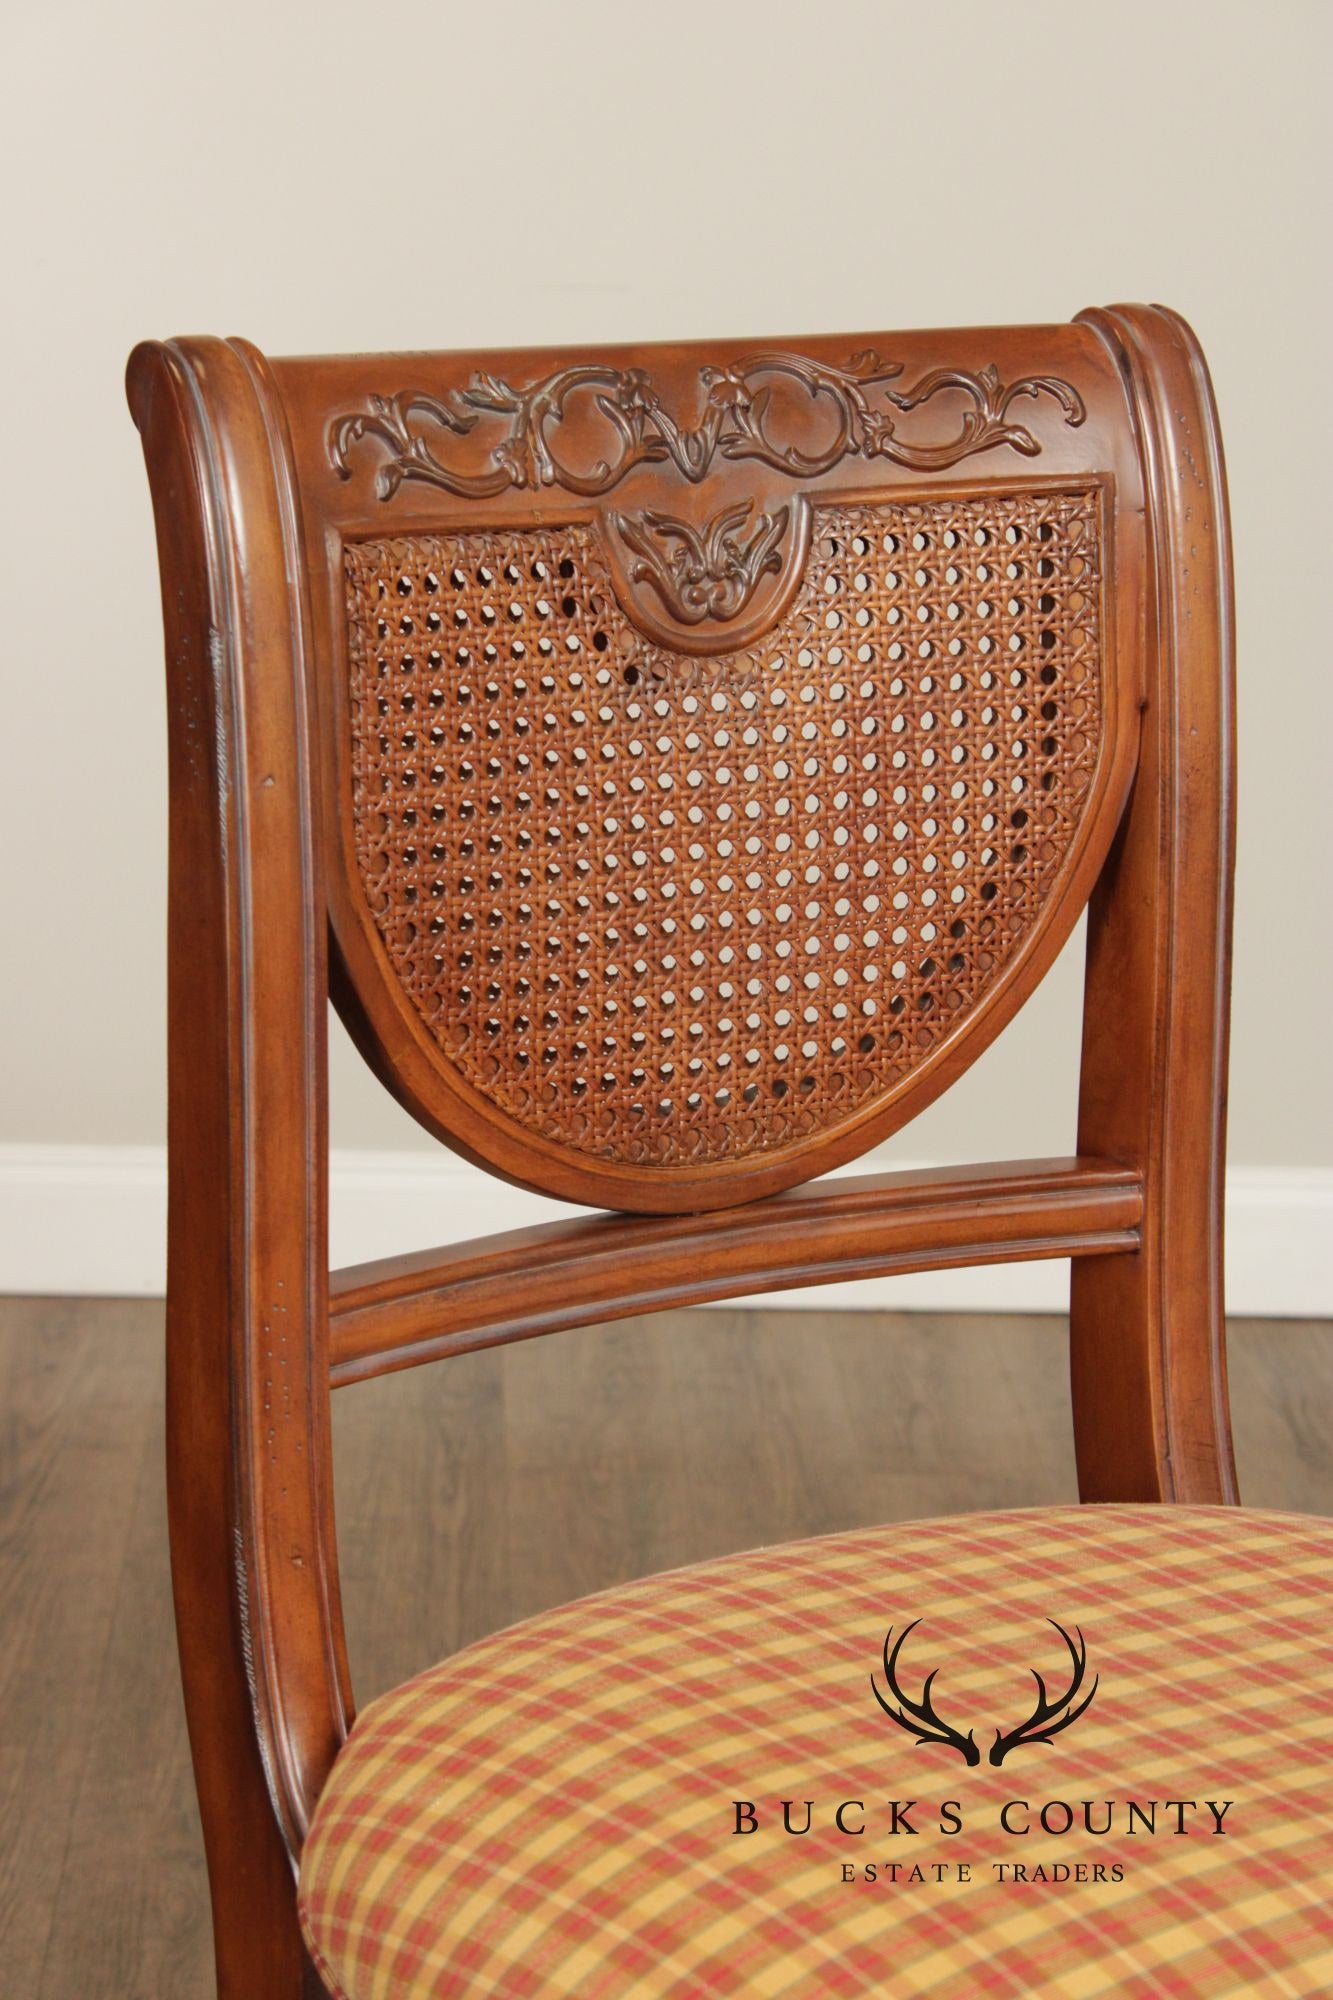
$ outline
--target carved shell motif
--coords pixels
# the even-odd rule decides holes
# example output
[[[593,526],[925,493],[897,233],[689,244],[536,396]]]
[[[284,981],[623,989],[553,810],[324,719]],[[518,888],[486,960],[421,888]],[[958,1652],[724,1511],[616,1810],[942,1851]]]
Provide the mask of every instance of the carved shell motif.
[[[628,566],[631,581],[649,583],[668,610],[682,625],[693,626],[708,618],[725,624],[744,610],[762,577],[782,570],[780,547],[791,513],[785,506],[772,515],[762,513],[745,539],[741,534],[753,511],[753,501],[744,501],[720,511],[700,530],[671,516],[649,510],[635,516],[612,512],[606,519],[637,559]]]

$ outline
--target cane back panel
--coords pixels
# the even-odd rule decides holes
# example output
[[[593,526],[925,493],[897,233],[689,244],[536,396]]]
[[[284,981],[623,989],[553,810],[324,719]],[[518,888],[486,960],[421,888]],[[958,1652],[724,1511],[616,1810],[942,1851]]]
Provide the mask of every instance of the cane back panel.
[[[289,413],[312,580],[312,669],[325,776],[329,887],[347,1017],[378,1069],[424,1122],[476,1158],[546,1191],[633,1208],[696,1208],[786,1186],[862,1149],[909,1117],[986,1044],[1056,954],[1101,864],[1132,772],[1142,586],[1137,463],[1117,379],[1092,332],[1067,329],[782,346],[275,364]]]

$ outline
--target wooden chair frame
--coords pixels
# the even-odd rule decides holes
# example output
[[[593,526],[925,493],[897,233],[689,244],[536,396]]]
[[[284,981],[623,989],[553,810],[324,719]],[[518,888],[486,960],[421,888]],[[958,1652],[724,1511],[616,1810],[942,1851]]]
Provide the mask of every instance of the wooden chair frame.
[[[1120,795],[1106,798],[1107,841],[1068,885],[1068,921],[1090,903],[1077,1157],[792,1186],[872,1142],[865,1125],[768,1178],[714,1170],[677,1209],[574,1220],[332,1274],[327,1253],[326,1002],[331,989],[382,1075],[438,1130],[421,1053],[368,1017],[364,977],[336,907],[332,975],[326,934],[336,881],[321,673],[328,640],[311,575],[312,502],[299,437],[377,379],[368,361],[269,364],[247,344],[200,338],[139,347],[129,363],[129,397],[146,452],[157,522],[171,710],[168,1446],[173,1575],[182,1669],[212,1890],[219,1992],[236,2000],[282,2000],[323,1992],[297,1931],[294,1873],[312,1809],[353,1716],[340,1609],[330,1470],[329,1390],[392,1368],[609,1317],[784,1285],[1030,1257],[1070,1257],[1074,1419],[1081,1493],[1086,1500],[1234,1502],[1222,1320],[1222,1183],[1232,860],[1232,612],[1224,472],[1203,357],[1184,323],[1160,307],[1087,312],[1069,328],[948,335],[947,354],[1060,363],[1086,400],[1085,465],[1118,482],[1119,649],[1142,665],[1122,716]],[[1000,1023],[997,1018],[941,1063],[910,1109],[945,1085]],[[1053,934],[1010,993],[1011,1012],[1059,947]],[[490,1134],[473,1154],[522,1175]],[[992,452],[976,475],[981,484],[1015,476]],[[553,1163],[539,1184],[589,1197]],[[591,1190],[614,1207],[613,1182]]]

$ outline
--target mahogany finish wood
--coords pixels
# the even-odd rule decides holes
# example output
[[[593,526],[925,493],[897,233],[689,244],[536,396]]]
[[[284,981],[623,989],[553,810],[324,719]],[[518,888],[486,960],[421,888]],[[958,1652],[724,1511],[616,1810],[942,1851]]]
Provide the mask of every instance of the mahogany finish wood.
[[[1131,307],[1083,315],[1116,356],[1129,390],[1145,464],[1153,583],[1147,601],[1147,699],[1138,771],[1124,822],[1090,907],[1078,1137],[1079,1148],[1141,1163],[1146,1191],[1140,1255],[1073,1267],[1071,1297],[1071,1366],[1081,1489],[1085,1498],[1234,1502],[1237,1496],[1227,1400],[1222,1304],[1222,1218],[1234,848],[1234,679],[1232,580],[1226,486],[1216,413],[1205,364],[1194,336],[1178,316],[1160,308]]]
[[[352,1714],[337,1589],[328,1455],[324,904],[313,863],[298,604],[287,583],[293,500],[281,481],[273,410],[263,378],[234,348],[210,341],[191,352],[140,348],[130,361],[129,393],[148,451],[164,587],[171,776],[167,1441],[173,1574],[182,1674],[209,1866],[220,1995],[319,1993],[296,1926],[292,1868],[318,1791]]]
[[[538,1225],[481,1240],[344,1268],[334,1274],[331,1289],[331,1376],[334,1387],[436,1358],[599,1321],[763,1290],[1014,1259],[1091,1256],[1137,1249],[1143,1187],[1132,1170],[1101,1162],[1067,1159],[834,1180],[742,1207],[681,1218],[613,1218]]]
[[[380,357],[273,363],[290,421],[293,478],[301,497],[336,997],[353,1035],[384,1082],[424,1124],[465,1155],[542,1192],[619,1210],[686,1212],[765,1196],[854,1158],[917,1113],[981,1052],[1051,964],[1098,876],[1133,774],[1139,723],[1144,545],[1140,458],[1114,359],[1087,329],[1063,327],[589,351]],[[666,548],[690,532],[710,614],[701,621],[622,545],[631,497]],[[784,528],[776,576],[748,561],[745,529],[707,531],[744,508]],[[747,591],[743,621],[722,592]]]
[[[1234,1499],[1221,1338],[1220,1219],[1231,847],[1230,584],[1220,446],[1201,357],[1174,315],[1135,306],[1068,325],[741,345],[268,362],[248,344],[199,338],[136,349],[128,384],[153,487],[166,628],[171,779],[168,1430],[173,1571],[187,1709],[208,1852],[220,1994],[231,2000],[289,2000],[321,1990],[300,1944],[292,1892],[305,1826],[352,1716],[338,1591],[329,1466],[330,1385],[453,1352],[659,1305],[854,1274],[1060,1254],[1074,1259],[1072,1355],[1080,1481],[1086,1498]],[[331,995],[384,1083],[444,1141],[501,1176],[620,1212],[327,1275],[326,1001]],[[902,1125],[968,1067],[1031,990],[1091,901],[1078,1157],[800,1188]]]

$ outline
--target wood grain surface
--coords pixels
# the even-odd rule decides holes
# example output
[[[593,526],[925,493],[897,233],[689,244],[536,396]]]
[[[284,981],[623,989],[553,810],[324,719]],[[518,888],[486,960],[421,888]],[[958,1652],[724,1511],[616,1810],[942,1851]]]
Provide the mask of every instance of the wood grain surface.
[[[584,1591],[759,1542],[966,1508],[1071,1501],[1077,1497],[1063,1320],[735,1310],[667,1314],[460,1357],[441,1368],[385,1377],[335,1401],[339,1537],[354,1683],[361,1701],[478,1636]],[[163,1474],[160,1306],[149,1301],[7,1301],[0,1319],[0,1992],[37,2000],[206,2000],[213,1976],[207,1893],[172,1631]],[[1229,1329],[1233,1401],[1241,1487],[1249,1504],[1333,1514],[1333,1456],[1320,1415],[1333,1399],[1333,1323],[1243,1322]]]

